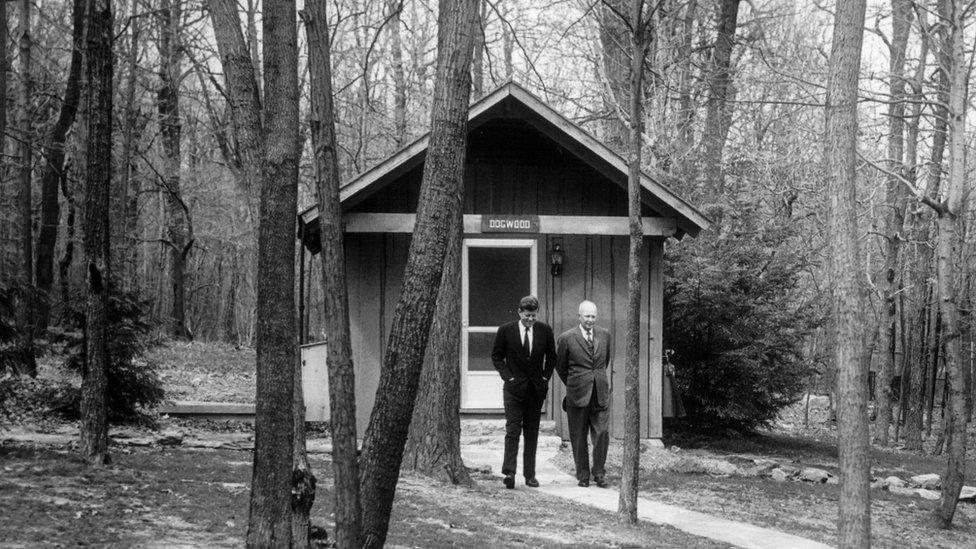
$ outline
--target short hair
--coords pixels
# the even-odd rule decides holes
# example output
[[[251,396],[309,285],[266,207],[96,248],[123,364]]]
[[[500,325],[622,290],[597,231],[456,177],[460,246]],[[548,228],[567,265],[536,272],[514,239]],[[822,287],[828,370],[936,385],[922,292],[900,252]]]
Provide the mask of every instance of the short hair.
[[[534,312],[538,310],[539,306],[539,300],[535,296],[529,295],[521,298],[518,307],[519,311],[525,311]]]

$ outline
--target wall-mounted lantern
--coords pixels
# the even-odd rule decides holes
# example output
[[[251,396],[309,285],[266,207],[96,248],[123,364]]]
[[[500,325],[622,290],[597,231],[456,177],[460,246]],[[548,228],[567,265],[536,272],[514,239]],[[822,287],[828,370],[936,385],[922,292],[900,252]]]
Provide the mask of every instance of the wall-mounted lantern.
[[[560,243],[555,243],[549,255],[551,270],[551,274],[553,277],[557,277],[561,275],[563,266],[564,254]]]

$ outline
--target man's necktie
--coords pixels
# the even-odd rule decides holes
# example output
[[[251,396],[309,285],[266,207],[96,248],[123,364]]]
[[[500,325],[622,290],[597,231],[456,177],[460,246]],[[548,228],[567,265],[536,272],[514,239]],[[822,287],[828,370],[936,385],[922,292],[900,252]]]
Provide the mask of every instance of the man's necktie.
[[[592,354],[594,351],[594,345],[593,340],[592,331],[588,331],[586,332],[586,336],[587,350]]]
[[[524,331],[523,340],[523,349],[526,355],[530,355],[530,344],[528,332],[528,328]]]

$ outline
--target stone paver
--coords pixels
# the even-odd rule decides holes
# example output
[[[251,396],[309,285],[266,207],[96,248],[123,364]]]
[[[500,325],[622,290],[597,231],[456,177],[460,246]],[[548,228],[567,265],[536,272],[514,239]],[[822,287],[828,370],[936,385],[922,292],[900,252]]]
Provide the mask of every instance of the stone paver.
[[[659,524],[669,525],[685,532],[747,549],[829,549],[828,545],[801,537],[745,523],[725,519],[643,498],[638,500],[638,515],[640,519]],[[579,487],[574,477],[557,469],[552,461],[556,454],[562,441],[557,436],[540,436],[537,454],[537,478],[541,484],[539,489],[526,488],[517,477],[516,489],[534,490],[605,510],[615,512],[618,506],[619,492],[615,488]],[[469,467],[489,467],[501,479],[500,468],[503,452],[503,436],[461,436],[462,456]]]

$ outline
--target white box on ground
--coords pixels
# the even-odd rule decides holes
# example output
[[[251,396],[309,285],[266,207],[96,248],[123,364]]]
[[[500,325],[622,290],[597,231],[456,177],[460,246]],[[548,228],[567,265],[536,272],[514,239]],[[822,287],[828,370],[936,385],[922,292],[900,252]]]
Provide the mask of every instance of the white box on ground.
[[[324,342],[301,345],[302,379],[306,421],[329,421],[330,417],[329,391],[326,346]]]

